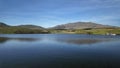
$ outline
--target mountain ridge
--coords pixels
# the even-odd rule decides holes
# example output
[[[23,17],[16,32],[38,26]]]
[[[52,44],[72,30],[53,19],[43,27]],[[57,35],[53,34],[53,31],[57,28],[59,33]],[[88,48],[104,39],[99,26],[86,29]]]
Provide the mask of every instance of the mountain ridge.
[[[108,33],[113,34],[120,35],[120,27],[114,26],[104,25],[91,22],[72,22],[74,23],[70,23],[59,25],[54,26],[56,27],[49,28],[45,28],[40,26],[34,25],[22,25],[14,26],[8,25],[4,23],[0,23],[0,34],[59,34],[61,33],[66,34],[64,33],[71,34],[99,34],[106,35]]]
[[[59,25],[55,25],[57,26],[52,27],[52,29],[79,29],[92,28],[117,28],[117,26],[105,25],[95,23],[91,22],[72,22],[74,23],[70,23]]]
[[[117,28],[118,26],[107,25],[99,24],[91,22],[70,22],[72,23],[68,23],[54,26],[49,28],[45,28],[41,26],[29,24],[23,25],[19,25],[15,26],[14,27],[19,27],[33,29],[79,29],[92,28]],[[12,25],[8,25],[2,22],[0,22],[0,27],[13,27]]]
[[[15,27],[19,27],[32,29],[46,29],[44,27],[35,25],[28,24],[26,25],[19,25]]]
[[[10,26],[2,22],[0,22],[0,27],[8,27]]]

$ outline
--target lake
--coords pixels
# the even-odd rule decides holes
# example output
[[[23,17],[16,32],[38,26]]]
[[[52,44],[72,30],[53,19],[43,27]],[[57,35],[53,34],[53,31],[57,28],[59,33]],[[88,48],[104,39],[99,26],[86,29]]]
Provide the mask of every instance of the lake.
[[[70,34],[0,34],[0,68],[120,68],[120,36],[114,36],[96,35],[88,35]]]

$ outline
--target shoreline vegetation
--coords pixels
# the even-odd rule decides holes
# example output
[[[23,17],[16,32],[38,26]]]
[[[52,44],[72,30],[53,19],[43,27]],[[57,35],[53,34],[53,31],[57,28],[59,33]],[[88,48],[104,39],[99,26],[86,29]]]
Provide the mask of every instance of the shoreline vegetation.
[[[99,28],[95,29],[96,28],[92,29],[93,28],[85,29],[32,29],[17,27],[0,27],[0,34],[86,34],[101,35],[115,35],[113,34],[118,35],[120,35],[120,28],[101,28],[97,29]]]
[[[120,35],[120,29],[116,28],[100,28],[98,29],[77,29],[69,30],[71,29],[65,30],[66,29],[61,30],[57,29],[59,30],[47,30],[53,34],[86,34],[93,35],[91,34],[96,35]]]
[[[88,23],[90,22],[84,23],[73,23],[71,24],[72,23],[69,24],[57,26],[57,30],[55,26],[55,28],[44,28],[40,26],[30,25],[26,25],[14,26],[10,26],[4,23],[1,23],[0,21],[0,34],[87,34],[92,35],[90,34],[97,35],[120,35],[120,27],[115,27],[102,25],[93,23]],[[79,29],[71,29],[73,28],[76,26],[78,27],[78,24],[80,25],[81,24],[86,26],[86,28]],[[100,28],[89,28],[87,27],[92,27],[88,25],[96,26],[95,25],[99,26],[97,27],[102,27]],[[72,28],[70,29],[65,29],[66,26],[70,28]],[[73,26],[74,24],[75,26]]]

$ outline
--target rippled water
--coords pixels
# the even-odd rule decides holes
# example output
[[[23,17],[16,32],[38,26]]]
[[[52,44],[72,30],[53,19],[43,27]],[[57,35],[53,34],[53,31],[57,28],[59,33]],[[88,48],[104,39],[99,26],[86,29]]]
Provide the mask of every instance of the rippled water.
[[[120,68],[120,36],[113,36],[95,35],[86,35],[68,34],[1,34],[0,37],[0,68]]]

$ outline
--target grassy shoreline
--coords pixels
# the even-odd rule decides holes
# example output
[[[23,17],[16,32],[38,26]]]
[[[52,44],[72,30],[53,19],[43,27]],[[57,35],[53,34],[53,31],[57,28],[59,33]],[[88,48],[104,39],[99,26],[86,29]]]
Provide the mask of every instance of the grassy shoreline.
[[[120,28],[108,28],[110,29],[106,28],[94,29],[30,29],[26,28],[14,27],[0,27],[0,34],[93,34],[97,35],[95,34],[100,35],[113,34],[120,35]]]

